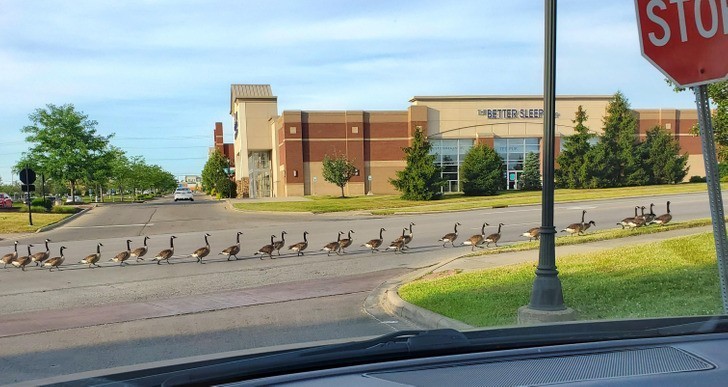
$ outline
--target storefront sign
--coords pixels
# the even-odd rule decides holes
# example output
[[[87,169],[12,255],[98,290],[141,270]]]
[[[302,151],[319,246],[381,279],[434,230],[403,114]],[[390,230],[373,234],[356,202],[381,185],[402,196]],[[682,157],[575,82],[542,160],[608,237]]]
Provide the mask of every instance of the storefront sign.
[[[478,115],[487,117],[489,119],[542,119],[544,111],[542,108],[532,109],[519,109],[507,108],[505,109],[478,109]]]

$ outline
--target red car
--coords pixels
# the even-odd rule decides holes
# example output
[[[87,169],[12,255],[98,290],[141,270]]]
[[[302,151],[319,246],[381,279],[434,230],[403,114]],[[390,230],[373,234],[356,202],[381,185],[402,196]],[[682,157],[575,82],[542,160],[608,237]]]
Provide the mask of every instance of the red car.
[[[4,193],[0,193],[0,208],[9,208],[13,206],[13,202],[11,198],[8,194]]]

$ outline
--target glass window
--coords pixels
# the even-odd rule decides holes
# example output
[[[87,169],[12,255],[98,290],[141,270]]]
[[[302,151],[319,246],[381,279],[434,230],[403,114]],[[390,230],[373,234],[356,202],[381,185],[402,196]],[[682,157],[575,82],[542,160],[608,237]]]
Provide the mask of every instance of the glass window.
[[[474,140],[470,139],[441,139],[437,140],[431,140],[432,147],[430,152],[437,155],[436,162],[442,169],[442,177],[448,182],[445,188],[445,192],[460,192],[459,167],[462,163],[466,154],[474,146]]]

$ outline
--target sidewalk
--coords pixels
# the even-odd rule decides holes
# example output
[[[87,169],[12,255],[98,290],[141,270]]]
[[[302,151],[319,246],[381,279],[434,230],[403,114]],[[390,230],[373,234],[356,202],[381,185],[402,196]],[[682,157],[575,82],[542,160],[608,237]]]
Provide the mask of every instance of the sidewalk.
[[[428,329],[449,328],[461,330],[476,328],[409,303],[401,299],[398,294],[399,287],[429,274],[456,270],[467,271],[480,270],[528,262],[538,263],[539,249],[534,250],[449,259],[434,266],[425,268],[386,282],[372,292],[367,308],[379,308],[390,314],[403,318],[417,325]],[[651,234],[573,245],[556,247],[557,267],[559,257],[573,254],[597,252],[619,247],[657,242],[672,238],[708,232],[712,232],[712,226],[695,227]]]

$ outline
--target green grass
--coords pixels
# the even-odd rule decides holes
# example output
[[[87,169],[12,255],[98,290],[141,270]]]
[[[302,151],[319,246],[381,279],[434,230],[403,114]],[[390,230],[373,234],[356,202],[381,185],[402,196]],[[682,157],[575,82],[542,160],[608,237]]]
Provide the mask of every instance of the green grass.
[[[692,236],[676,238],[655,243],[617,248],[595,254],[579,254],[559,258],[557,262],[564,293],[565,303],[576,310],[580,320],[606,319],[718,314],[722,312],[717,268],[712,233],[704,233]],[[415,281],[400,288],[399,294],[408,302],[475,326],[502,326],[515,324],[517,309],[529,302],[536,262],[454,275],[440,279]]]
[[[71,216],[71,214],[43,213],[32,213],[33,222],[33,226],[29,225],[28,212],[13,212],[11,213],[0,213],[0,233],[4,234],[9,233],[16,233],[35,232],[40,228],[59,221],[67,217]]]
[[[283,202],[235,203],[237,209],[253,211],[302,212],[322,213],[348,211],[366,211],[376,215],[384,215],[396,213],[451,211],[541,203],[541,191],[526,192],[522,191],[513,192],[504,192],[496,196],[480,197],[467,197],[460,194],[445,195],[442,200],[430,201],[409,201],[400,199],[398,195],[381,195],[341,198],[330,196],[311,196],[312,200]],[[706,184],[686,184],[619,188],[595,189],[559,189],[555,191],[555,201],[563,202],[608,199],[614,198],[663,195],[684,193],[701,192],[706,191]],[[727,183],[724,188],[728,187]]]

